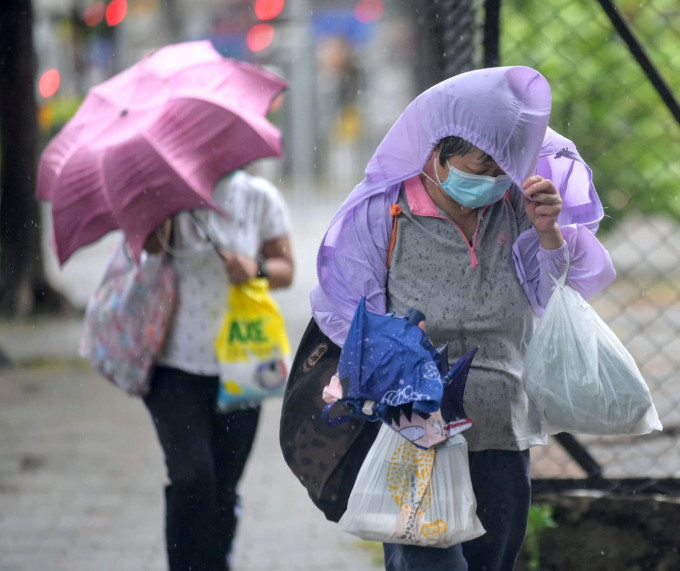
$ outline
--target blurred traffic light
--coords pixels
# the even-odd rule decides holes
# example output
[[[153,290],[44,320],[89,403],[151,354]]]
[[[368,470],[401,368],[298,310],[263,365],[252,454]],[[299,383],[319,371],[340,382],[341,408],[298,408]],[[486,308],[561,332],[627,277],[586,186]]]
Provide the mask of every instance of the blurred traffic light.
[[[370,23],[376,21],[382,17],[384,12],[384,4],[382,0],[360,0],[357,4],[354,11],[356,19],[360,22],[365,23]]]
[[[109,26],[115,26],[121,23],[126,16],[128,8],[127,4],[127,0],[112,0],[106,8],[106,21]]]
[[[263,50],[270,46],[273,41],[275,33],[273,26],[271,24],[261,23],[262,24],[257,24],[251,27],[247,33],[246,42],[249,49],[254,52],[258,52]]]
[[[112,28],[120,24],[126,17],[128,13],[128,0],[111,0],[107,2],[98,0],[89,4],[83,8],[78,8],[74,6],[71,18],[71,24],[78,35],[82,37],[108,36],[112,35]]]
[[[52,97],[59,89],[61,81],[61,77],[59,71],[56,69],[49,69],[42,74],[39,80],[39,84],[38,84],[40,95],[46,99]]]
[[[255,14],[258,19],[264,21],[272,20],[280,16],[285,6],[285,0],[256,0],[255,5]]]
[[[86,26],[90,27],[94,27],[101,23],[104,20],[106,12],[106,4],[102,1],[97,1],[85,7],[82,17]]]
[[[285,7],[285,0],[255,0],[254,11],[256,17],[259,22],[251,27],[247,34],[246,41],[249,49],[254,52],[261,52],[273,44],[276,33],[275,26],[276,20],[280,18]]]

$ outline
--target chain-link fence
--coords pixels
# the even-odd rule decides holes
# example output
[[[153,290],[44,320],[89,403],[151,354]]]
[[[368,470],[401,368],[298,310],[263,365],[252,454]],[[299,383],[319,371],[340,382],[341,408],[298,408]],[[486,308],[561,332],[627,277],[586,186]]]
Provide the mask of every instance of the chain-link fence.
[[[550,82],[553,95],[551,126],[575,142],[591,170],[606,212],[598,234],[612,255],[619,278],[590,302],[632,353],[651,390],[665,430],[642,437],[596,437],[564,434],[549,438],[549,446],[532,449],[532,467],[536,490],[588,487],[623,492],[653,492],[680,493],[680,243],[680,159],[680,107],[677,100],[680,89],[680,50],[680,11],[676,0],[553,0],[549,3],[542,0],[400,0],[398,14],[402,26],[409,25],[412,35],[415,94],[452,75],[475,68],[496,65],[527,65],[538,69]]]
[[[612,256],[618,275],[616,282],[591,302],[632,353],[650,387],[665,431],[642,437],[567,437],[552,439],[549,447],[533,449],[533,471],[539,489],[576,487],[584,485],[620,491],[678,491],[676,478],[680,475],[680,377],[680,235],[677,222],[680,215],[680,161],[680,115],[674,93],[680,92],[680,75],[676,71],[680,62],[680,11],[675,0],[628,1],[582,0],[506,0],[500,9],[498,58],[501,65],[525,64],[540,70],[549,80],[553,90],[552,126],[575,141],[591,169],[607,214],[599,234]],[[500,1],[479,2],[477,8],[492,18]],[[494,50],[493,41],[485,46],[487,60]]]
[[[340,190],[320,199],[340,201],[361,177],[360,169],[402,108],[416,94],[447,77],[474,68],[495,65],[527,65],[538,69],[550,82],[553,95],[552,127],[572,140],[590,167],[606,212],[598,234],[612,255],[619,278],[590,302],[632,353],[652,392],[665,431],[641,437],[596,437],[564,434],[549,438],[549,446],[532,449],[532,466],[536,490],[588,487],[625,492],[680,492],[680,233],[677,226],[680,219],[680,111],[675,94],[680,93],[680,50],[680,12],[676,0],[503,0],[400,0],[390,4],[392,27],[356,51],[363,72],[355,100],[363,115],[361,145],[350,140],[346,149],[361,156],[354,157],[352,169],[342,155],[343,139],[335,133],[330,167],[340,165],[340,172],[329,171],[327,178]],[[393,74],[411,66],[412,88],[381,90],[380,85],[395,86]]]
[[[591,170],[606,212],[598,234],[612,255],[619,278],[590,302],[632,353],[651,390],[665,430],[642,437],[596,437],[564,434],[549,438],[549,446],[532,449],[532,467],[536,490],[588,487],[623,492],[653,492],[680,493],[680,239],[680,215],[680,111],[675,94],[680,93],[680,75],[675,71],[680,65],[680,12],[676,0],[551,0],[400,0],[393,14],[399,30],[410,29],[412,52],[391,46],[393,68],[412,58],[414,95],[445,78],[470,69],[494,65],[527,65],[538,69],[550,82],[553,95],[552,127],[575,142]],[[370,67],[375,45],[360,54],[368,82],[386,67],[385,62]],[[364,119],[378,116],[364,105]],[[381,107],[395,97],[380,98]],[[341,184],[343,197],[351,186]],[[411,100],[411,95],[399,92],[402,99]],[[384,134],[381,127],[372,131]]]

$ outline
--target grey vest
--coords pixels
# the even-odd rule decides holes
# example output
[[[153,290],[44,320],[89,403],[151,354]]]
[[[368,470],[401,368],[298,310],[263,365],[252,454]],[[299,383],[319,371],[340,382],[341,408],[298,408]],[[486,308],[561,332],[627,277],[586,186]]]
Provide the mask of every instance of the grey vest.
[[[528,400],[521,381],[524,356],[533,331],[533,316],[526,296],[518,280],[512,255],[512,246],[520,232],[517,216],[509,200],[502,200],[486,208],[481,218],[474,246],[478,266],[473,267],[472,248],[456,225],[442,213],[442,218],[412,215],[402,189],[399,200],[402,211],[397,221],[396,236],[387,279],[387,310],[402,316],[412,306],[426,314],[427,333],[435,346],[445,342],[449,343],[449,359],[452,363],[474,346],[479,346],[468,377],[464,398],[465,411],[474,424],[465,434],[470,451],[491,449],[510,450],[523,450],[546,442],[546,437],[541,433],[538,413]]]

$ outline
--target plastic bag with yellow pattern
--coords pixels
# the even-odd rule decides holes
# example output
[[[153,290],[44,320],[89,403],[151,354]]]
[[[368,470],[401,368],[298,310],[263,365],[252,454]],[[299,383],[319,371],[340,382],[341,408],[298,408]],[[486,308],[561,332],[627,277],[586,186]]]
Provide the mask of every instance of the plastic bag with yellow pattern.
[[[217,407],[224,410],[283,395],[290,366],[290,347],[283,318],[275,301],[269,293],[268,280],[261,278],[255,278],[243,284],[230,286],[229,306],[215,344],[221,380]]]
[[[470,479],[466,439],[462,434],[455,435],[435,447],[428,449],[419,448],[386,425],[383,425],[358,474],[348,502],[347,508],[339,523],[344,531],[366,540],[431,547],[445,548],[480,536],[486,532],[476,514],[476,501]]]

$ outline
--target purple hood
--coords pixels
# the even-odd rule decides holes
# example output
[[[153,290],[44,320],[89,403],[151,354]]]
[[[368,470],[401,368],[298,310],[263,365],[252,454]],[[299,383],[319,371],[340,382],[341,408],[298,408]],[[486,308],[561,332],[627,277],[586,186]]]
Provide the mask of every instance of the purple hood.
[[[377,313],[384,310],[384,286],[386,275],[384,260],[391,225],[388,205],[383,212],[368,210],[368,198],[383,194],[387,205],[396,201],[401,183],[420,173],[438,142],[449,135],[462,137],[490,155],[519,187],[527,176],[537,173],[552,180],[561,193],[563,203],[558,222],[560,226],[580,225],[595,233],[604,212],[592,182],[591,173],[572,142],[548,127],[551,108],[551,91],[547,80],[536,70],[523,66],[481,69],[464,73],[445,80],[422,93],[409,104],[378,146],[365,171],[365,177],[348,196],[332,220],[318,253],[317,264],[319,283],[311,295],[313,313],[322,329],[338,341],[356,306],[355,294],[366,295],[369,309]],[[514,246],[518,252],[535,252],[539,247],[536,233],[527,231]],[[518,266],[518,274],[525,275],[526,269]],[[347,260],[347,247],[353,260]],[[319,317],[325,313],[329,322]],[[339,319],[339,326],[329,325]],[[331,329],[339,331],[334,337]]]
[[[517,185],[534,171],[548,123],[551,107],[551,91],[546,79],[536,71],[527,67],[518,66],[484,69],[467,72],[443,81],[424,92],[410,103],[381,142],[365,170],[366,176],[344,203],[337,215],[341,215],[356,203],[393,185],[420,173],[431,153],[441,139],[448,136],[458,136],[467,140],[493,157]]]

